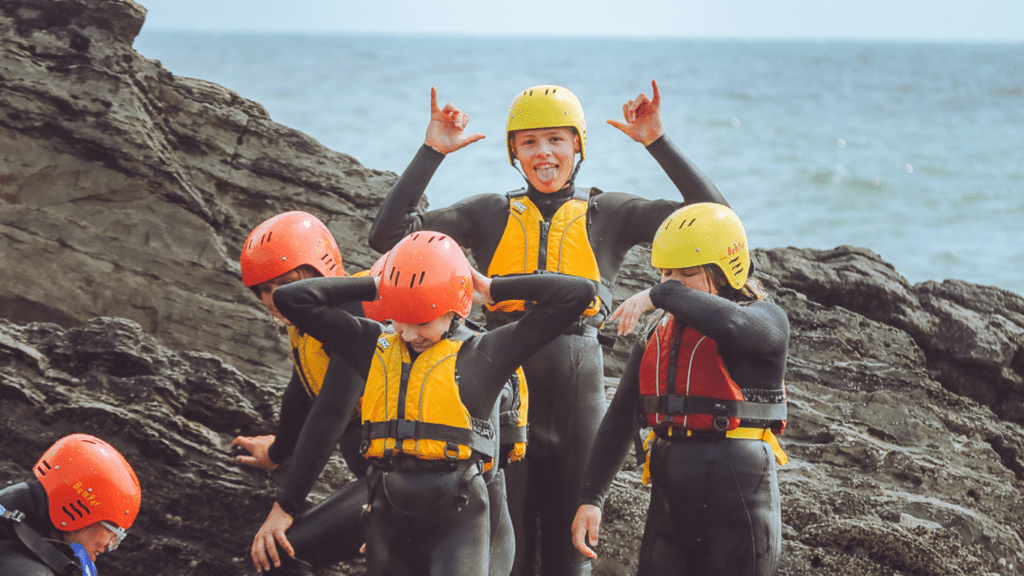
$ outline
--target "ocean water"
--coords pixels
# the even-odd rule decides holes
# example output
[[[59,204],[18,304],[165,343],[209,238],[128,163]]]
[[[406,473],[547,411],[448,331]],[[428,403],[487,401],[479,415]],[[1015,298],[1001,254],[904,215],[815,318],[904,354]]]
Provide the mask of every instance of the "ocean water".
[[[658,81],[666,130],[674,141],[717,185],[744,222],[752,247],[829,248],[845,244],[871,248],[912,282],[955,278],[1024,293],[1024,68],[1024,44],[869,43],[865,42],[578,39],[360,35],[316,36],[148,32],[144,29],[134,44],[138,51],[176,74],[211,80],[264,105],[274,120],[307,133],[331,149],[350,154],[368,167],[401,173],[421,144],[429,117],[429,88],[436,85],[442,105],[449,100],[471,115],[468,130],[488,137],[447,157],[426,191],[433,208],[479,192],[502,192],[522,186],[522,178],[507,162],[503,132],[509,103],[519,90],[549,82],[569,87],[581,100],[588,119],[587,156],[577,182],[653,198],[678,198],[678,193],[645,149],[604,121],[620,117],[623,104]]]

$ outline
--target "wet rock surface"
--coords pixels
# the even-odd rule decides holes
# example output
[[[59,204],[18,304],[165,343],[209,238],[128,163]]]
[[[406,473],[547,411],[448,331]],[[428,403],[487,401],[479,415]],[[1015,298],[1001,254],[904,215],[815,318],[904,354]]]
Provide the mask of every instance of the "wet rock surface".
[[[71,431],[98,434],[122,450],[138,472],[144,489],[143,509],[121,550],[98,561],[104,575],[252,574],[248,551],[253,535],[267,513],[279,475],[239,467],[228,447],[234,435],[272,433],[288,364],[284,336],[240,282],[237,259],[243,237],[260,221],[282,210],[304,209],[324,218],[339,240],[350,273],[369,266],[377,255],[364,246],[368,225],[395,175],[370,169],[270,119],[261,106],[207,81],[178,77],[130,47],[144,19],[144,8],[128,0],[3,0],[0,4],[0,317],[0,486],[23,480],[43,449]],[[1024,575],[1024,298],[1012,292],[951,280],[910,285],[893,267],[868,250],[843,245],[833,250],[781,249],[755,251],[757,273],[789,316],[792,328],[787,376],[791,419],[782,440],[791,460],[780,472],[784,531],[780,575]],[[634,574],[647,497],[634,461],[624,465],[605,510],[597,575]],[[615,293],[617,302],[655,281],[645,249],[631,252]],[[624,337],[606,352],[606,380],[611,394],[632,340]],[[349,478],[340,460],[333,460],[309,500],[316,501]],[[357,562],[324,573],[362,574]]]

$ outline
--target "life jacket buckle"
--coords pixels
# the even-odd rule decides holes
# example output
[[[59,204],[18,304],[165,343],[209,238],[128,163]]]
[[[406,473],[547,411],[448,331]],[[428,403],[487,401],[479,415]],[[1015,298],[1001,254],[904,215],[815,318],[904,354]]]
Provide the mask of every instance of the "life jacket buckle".
[[[391,437],[400,440],[411,439],[415,437],[415,433],[416,425],[415,421],[407,420],[396,420],[392,422],[392,432]]]
[[[729,418],[726,416],[715,416],[713,421],[713,425],[716,431],[723,432],[728,430],[729,424]]]
[[[445,444],[444,454],[446,458],[450,460],[454,460],[458,459],[460,451],[459,450],[459,445],[454,442],[450,441]]]

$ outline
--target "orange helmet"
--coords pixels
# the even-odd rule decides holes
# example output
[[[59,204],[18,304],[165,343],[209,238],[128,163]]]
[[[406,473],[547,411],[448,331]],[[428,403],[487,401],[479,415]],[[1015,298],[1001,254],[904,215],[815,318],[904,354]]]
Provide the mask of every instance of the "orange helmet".
[[[242,249],[240,261],[244,286],[251,287],[282,275],[302,265],[311,265],[323,276],[343,276],[341,255],[335,239],[327,227],[313,215],[300,211],[291,211],[276,215],[260,224],[251,232]]]
[[[382,299],[378,299],[373,301],[363,301],[364,317],[380,322],[384,322],[387,318]],[[372,266],[366,274],[371,277],[381,277],[389,253],[384,253]]]
[[[460,246],[452,238],[438,232],[424,230],[412,234],[403,239],[390,251],[379,285],[380,296],[388,317],[394,321],[411,324],[419,324],[431,321],[451,311],[464,318],[472,311],[473,285],[471,268]]]
[[[131,527],[139,511],[141,500],[141,489],[134,471],[122,455],[109,444],[93,436],[85,434],[72,434],[57,441],[42,456],[34,468],[35,475],[47,493],[50,519],[55,527],[62,531],[73,531],[106,520],[125,530]]]

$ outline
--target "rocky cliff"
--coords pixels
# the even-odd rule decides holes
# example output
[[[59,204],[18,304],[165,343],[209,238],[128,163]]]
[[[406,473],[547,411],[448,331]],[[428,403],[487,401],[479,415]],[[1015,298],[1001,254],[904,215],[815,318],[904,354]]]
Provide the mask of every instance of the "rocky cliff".
[[[99,561],[104,575],[251,574],[247,551],[253,534],[269,509],[276,477],[235,466],[227,447],[235,434],[271,432],[287,363],[282,335],[239,281],[238,248],[251,227],[278,211],[301,208],[321,216],[336,234],[350,272],[368,266],[377,256],[363,245],[369,222],[395,175],[373,170],[271,120],[261,106],[204,80],[181,78],[131,49],[146,11],[130,0],[0,0],[0,350],[0,486],[22,479],[39,454],[57,437],[77,430],[100,435],[125,452],[145,487],[142,514],[121,549]],[[1024,575],[1024,298],[1011,292],[954,281],[911,285],[871,251],[841,246],[831,251],[779,249],[755,252],[758,274],[790,316],[792,331],[787,379],[791,417],[783,441],[792,461],[780,471],[784,530],[782,575]],[[608,504],[597,575],[633,572],[646,498],[636,466],[626,464]],[[651,283],[647,255],[638,249],[621,275],[618,299]],[[333,460],[312,498],[321,497],[348,477],[343,467]],[[609,387],[630,344],[622,340],[608,354]],[[362,573],[358,562],[330,573]]]

